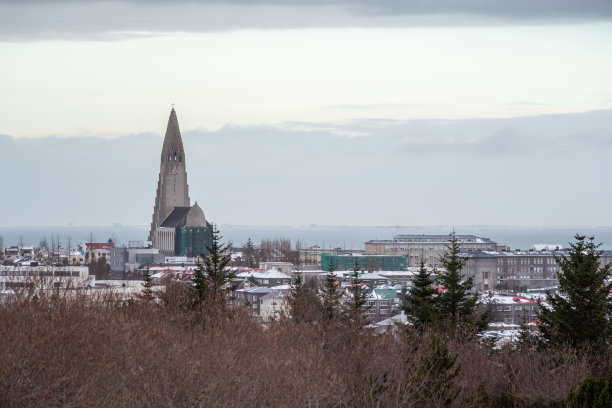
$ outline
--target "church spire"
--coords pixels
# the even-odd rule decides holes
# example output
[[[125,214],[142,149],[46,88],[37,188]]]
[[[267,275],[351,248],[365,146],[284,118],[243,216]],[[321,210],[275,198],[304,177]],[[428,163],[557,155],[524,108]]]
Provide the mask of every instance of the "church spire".
[[[159,177],[149,239],[155,243],[155,232],[165,219],[175,207],[190,207],[190,201],[188,192],[187,175],[185,161],[185,154],[177,117],[174,106],[171,111],[164,139],[161,156]]]
[[[184,163],[185,159],[183,144],[176,113],[173,107],[170,113],[161,156],[161,161],[171,162],[175,161],[180,163]]]

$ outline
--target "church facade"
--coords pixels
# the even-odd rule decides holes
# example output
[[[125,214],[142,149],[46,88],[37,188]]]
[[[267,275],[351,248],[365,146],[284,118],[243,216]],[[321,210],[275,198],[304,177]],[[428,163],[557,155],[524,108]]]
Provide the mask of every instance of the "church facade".
[[[194,257],[201,253],[206,253],[206,246],[212,242],[212,225],[208,223],[202,210],[197,202],[191,207],[187,179],[186,158],[176,113],[174,107],[170,114],[161,154],[160,165],[156,196],[148,240],[165,255]]]

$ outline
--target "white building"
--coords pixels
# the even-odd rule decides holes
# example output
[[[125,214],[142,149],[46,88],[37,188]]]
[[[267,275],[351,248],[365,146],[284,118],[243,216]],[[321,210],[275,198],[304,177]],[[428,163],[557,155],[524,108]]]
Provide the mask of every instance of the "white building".
[[[91,287],[95,285],[95,276],[88,275],[88,268],[83,266],[64,266],[60,267],[42,266],[0,266],[0,290],[7,290],[11,289],[17,291],[21,289],[34,290],[61,289],[74,289]]]

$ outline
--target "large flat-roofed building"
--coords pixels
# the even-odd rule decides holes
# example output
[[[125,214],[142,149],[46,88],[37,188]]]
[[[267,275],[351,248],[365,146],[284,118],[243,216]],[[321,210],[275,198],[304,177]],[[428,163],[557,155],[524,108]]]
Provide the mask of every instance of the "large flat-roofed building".
[[[420,266],[421,259],[428,266],[433,266],[437,267],[441,266],[440,258],[444,255],[450,242],[451,234],[447,235],[432,235],[414,234],[408,235],[402,234],[394,237],[393,240],[372,240],[365,243],[365,251],[367,255],[396,255],[405,254],[407,257],[407,267]],[[460,247],[460,251],[496,251],[502,249],[506,249],[505,244],[499,244],[487,238],[483,238],[472,235],[455,235]]]
[[[558,274],[560,270],[555,258],[563,257],[568,255],[568,251],[518,251],[508,252],[486,251],[478,251],[474,252],[465,252],[458,255],[466,259],[466,264],[462,270],[462,274],[473,277],[475,289],[480,291],[497,290],[506,290],[516,292],[523,292],[538,289],[544,290],[556,287],[558,283]],[[612,251],[603,251],[600,260],[602,266],[612,262]]]

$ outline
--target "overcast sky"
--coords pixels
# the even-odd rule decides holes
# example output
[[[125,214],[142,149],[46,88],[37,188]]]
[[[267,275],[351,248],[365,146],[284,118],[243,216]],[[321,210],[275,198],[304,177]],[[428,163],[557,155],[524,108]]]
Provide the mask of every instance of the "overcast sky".
[[[612,1],[540,0],[493,1],[467,0],[420,0],[118,1],[32,1],[0,0],[0,183],[0,191],[11,191],[11,199],[0,199],[0,226],[122,223],[144,225],[149,222],[154,199],[161,145],[171,103],[175,104],[184,135],[192,200],[198,199],[209,219],[223,223],[283,225],[317,224],[370,225],[612,225],[609,159],[612,145]]]

